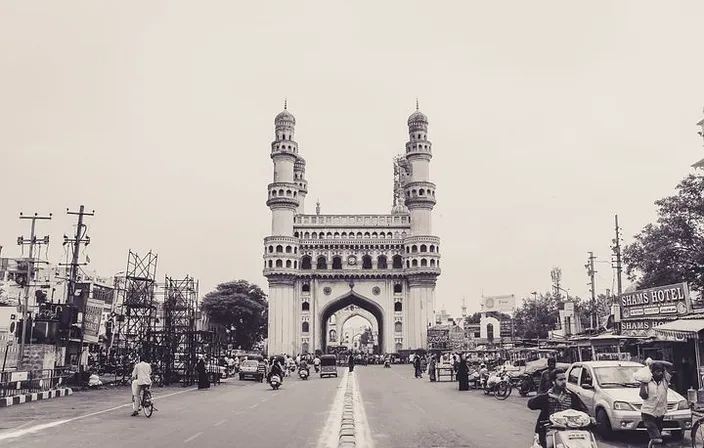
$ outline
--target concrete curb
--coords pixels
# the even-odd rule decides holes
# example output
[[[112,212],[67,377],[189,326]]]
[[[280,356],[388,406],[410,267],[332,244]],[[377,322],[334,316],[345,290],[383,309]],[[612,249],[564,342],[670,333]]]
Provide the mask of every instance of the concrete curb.
[[[32,393],[0,398],[0,408],[7,407],[14,405],[55,398],[72,395],[74,391],[70,388],[63,388],[61,389],[54,389],[37,393]]]
[[[345,390],[342,416],[341,421],[341,425],[339,433],[338,448],[352,448],[356,447],[354,410],[353,403],[354,390],[353,381],[353,376],[354,372],[350,372],[347,377],[346,390]]]

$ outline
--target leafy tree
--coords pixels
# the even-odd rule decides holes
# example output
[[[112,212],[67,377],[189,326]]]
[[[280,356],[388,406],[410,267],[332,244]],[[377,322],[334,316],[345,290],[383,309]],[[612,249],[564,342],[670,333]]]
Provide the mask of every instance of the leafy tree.
[[[201,308],[208,316],[211,322],[219,326],[220,333],[225,333],[233,345],[245,349],[251,349],[265,338],[267,334],[268,316],[268,304],[266,295],[259,286],[244,280],[237,280],[219,284],[213,292],[207,293],[201,303]]]
[[[697,174],[690,174],[676,186],[677,194],[655,201],[658,216],[656,223],[647,225],[635,237],[635,241],[624,248],[623,256],[626,267],[626,273],[639,289],[660,286],[682,282],[688,282],[691,289],[700,292],[704,291],[704,272],[701,268],[704,262],[704,176]]]
[[[365,347],[373,340],[373,335],[372,330],[370,327],[366,327],[368,328],[365,328],[363,333],[360,337],[360,346]]]
[[[528,339],[547,338],[549,331],[554,329],[559,318],[558,310],[561,304],[552,293],[542,294],[537,295],[537,300],[532,298],[524,298],[522,304],[517,309],[514,316],[514,325],[516,337],[522,337]]]
[[[581,322],[582,322],[583,328],[588,328],[591,324],[591,317],[593,313],[596,315],[596,324],[599,325],[600,319],[611,314],[611,309],[612,299],[604,294],[598,294],[595,299],[595,303],[592,303],[591,298],[587,299],[582,299],[578,297],[575,300],[575,311]]]

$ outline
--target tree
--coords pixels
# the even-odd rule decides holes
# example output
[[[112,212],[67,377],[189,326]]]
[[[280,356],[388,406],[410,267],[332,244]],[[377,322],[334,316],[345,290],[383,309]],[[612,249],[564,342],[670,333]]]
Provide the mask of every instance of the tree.
[[[259,286],[244,280],[237,280],[219,284],[215,290],[205,295],[201,303],[201,308],[208,316],[211,322],[219,326],[219,331],[226,334],[229,340],[236,347],[241,347],[245,349],[250,349],[265,338],[267,334],[268,318],[268,304],[266,295]]]
[[[481,313],[477,312],[476,312],[471,315],[472,316],[467,316],[465,319],[465,323],[470,324],[479,324],[481,320]]]
[[[364,329],[364,331],[360,337],[360,345],[361,347],[365,347],[370,343],[373,341],[373,337],[372,330],[369,326],[368,327]]]
[[[688,282],[691,289],[700,292],[704,291],[704,252],[704,176],[697,174],[690,174],[676,186],[677,194],[655,201],[658,217],[656,223],[647,225],[635,237],[635,241],[624,248],[623,256],[626,274],[641,289],[683,282]]]

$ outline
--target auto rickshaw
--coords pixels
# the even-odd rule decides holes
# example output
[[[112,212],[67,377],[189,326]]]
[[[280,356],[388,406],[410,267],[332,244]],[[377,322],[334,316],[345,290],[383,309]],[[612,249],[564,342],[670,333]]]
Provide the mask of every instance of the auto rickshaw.
[[[336,355],[322,355],[320,358],[320,377],[322,378],[325,376],[338,376],[337,369],[337,359]]]

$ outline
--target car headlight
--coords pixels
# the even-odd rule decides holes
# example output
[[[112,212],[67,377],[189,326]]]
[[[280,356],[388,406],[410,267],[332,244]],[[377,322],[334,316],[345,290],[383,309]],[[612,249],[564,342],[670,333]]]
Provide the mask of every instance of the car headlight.
[[[689,410],[690,408],[689,404],[687,400],[682,400],[678,402],[676,409],[679,410]]]
[[[636,411],[636,409],[630,403],[622,401],[615,401],[613,404],[613,408],[614,410],[627,411]]]

